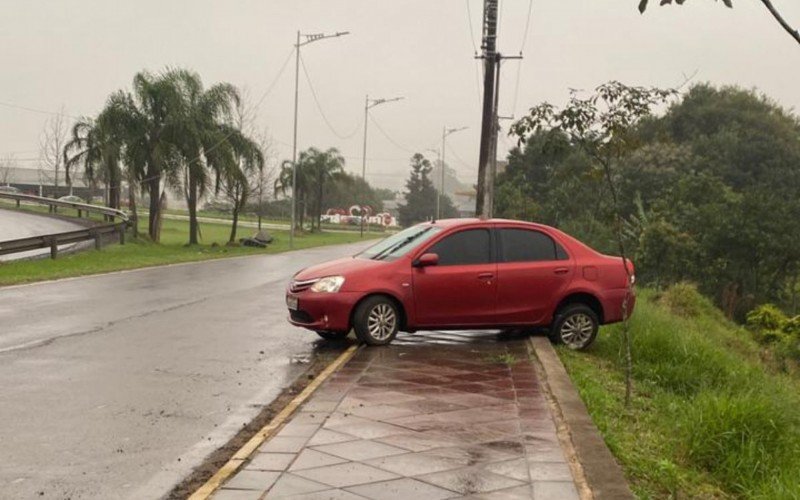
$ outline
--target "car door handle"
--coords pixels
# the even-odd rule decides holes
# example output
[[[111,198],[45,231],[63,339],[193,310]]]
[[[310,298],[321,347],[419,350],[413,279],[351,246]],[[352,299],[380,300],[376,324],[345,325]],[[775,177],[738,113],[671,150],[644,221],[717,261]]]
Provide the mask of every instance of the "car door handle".
[[[481,273],[478,275],[478,279],[490,279],[494,277],[494,274],[489,272],[484,272],[486,273]]]
[[[556,268],[554,271],[555,274],[565,274],[569,272],[569,268],[565,267],[558,267],[560,268]]]

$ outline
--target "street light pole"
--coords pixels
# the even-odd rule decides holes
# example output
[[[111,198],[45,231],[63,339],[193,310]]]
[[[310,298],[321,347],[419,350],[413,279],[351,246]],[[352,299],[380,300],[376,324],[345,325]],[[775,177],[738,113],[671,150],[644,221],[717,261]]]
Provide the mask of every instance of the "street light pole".
[[[403,100],[405,97],[399,97],[388,99],[376,99],[370,100],[368,93],[365,99],[364,116],[364,132],[362,158],[362,174],[363,188],[366,192],[366,179],[365,177],[366,171],[366,165],[367,145],[368,129],[369,109],[385,103],[393,102]],[[363,239],[364,231],[364,206],[365,200],[365,193],[362,193],[362,204],[360,208],[360,215],[361,219],[360,228],[360,235]]]
[[[315,34],[302,34],[298,29],[295,47],[296,62],[295,75],[294,119],[293,132],[292,161],[292,188],[291,221],[289,243],[290,248],[294,248],[294,237],[296,221],[297,199],[297,192],[296,188],[297,180],[297,146],[298,124],[299,84],[300,47],[327,38],[333,38],[348,35],[350,32],[339,32],[329,35],[319,33]],[[305,41],[301,41],[301,37],[305,37]]]
[[[454,133],[465,130],[469,127],[453,128],[449,129],[443,126],[441,156],[441,178],[439,196],[437,196],[436,213],[436,218],[438,221],[441,217],[441,199],[444,195],[445,169],[446,141],[446,137]]]

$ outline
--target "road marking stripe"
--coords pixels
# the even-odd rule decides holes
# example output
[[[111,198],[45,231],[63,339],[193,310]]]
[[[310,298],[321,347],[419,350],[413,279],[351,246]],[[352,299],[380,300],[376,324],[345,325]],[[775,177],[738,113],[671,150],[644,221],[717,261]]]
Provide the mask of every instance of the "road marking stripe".
[[[222,466],[209,480],[190,496],[188,500],[204,500],[209,498],[228,478],[232,476],[247,459],[270,437],[272,433],[284,423],[315,391],[329,376],[353,357],[359,345],[352,345],[329,365],[270,421],[234,454],[229,461]]]

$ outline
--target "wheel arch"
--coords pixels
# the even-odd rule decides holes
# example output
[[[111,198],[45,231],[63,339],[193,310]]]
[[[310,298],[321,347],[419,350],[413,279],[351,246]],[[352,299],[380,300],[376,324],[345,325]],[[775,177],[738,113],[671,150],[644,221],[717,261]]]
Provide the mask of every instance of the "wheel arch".
[[[349,317],[349,328],[352,329],[354,324],[354,317],[358,308],[362,303],[370,298],[380,296],[384,297],[392,301],[397,309],[400,316],[400,320],[399,331],[406,331],[408,320],[407,313],[401,300],[391,293],[383,291],[379,291],[377,292],[370,292],[361,297],[354,305],[351,310]]]
[[[560,310],[567,306],[574,304],[584,304],[591,308],[597,316],[600,324],[604,324],[605,318],[602,302],[594,295],[588,292],[581,291],[579,292],[573,292],[566,296],[559,302],[554,311],[553,317],[554,321]]]

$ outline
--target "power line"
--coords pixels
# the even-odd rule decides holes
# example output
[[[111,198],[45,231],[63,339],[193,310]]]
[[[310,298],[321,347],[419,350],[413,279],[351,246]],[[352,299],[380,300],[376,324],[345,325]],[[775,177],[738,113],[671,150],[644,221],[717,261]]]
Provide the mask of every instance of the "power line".
[[[452,154],[456,159],[459,163],[473,171],[474,171],[474,166],[469,164],[458,155],[453,148],[449,145],[445,146],[447,147],[448,152]]]
[[[381,126],[374,118],[371,113],[367,113],[370,119],[384,137],[391,143],[398,148],[411,154],[415,154],[417,152],[399,143],[392,138]]]
[[[280,68],[278,73],[269,86],[265,91],[257,102],[255,106],[257,108],[261,105],[266,98],[273,90],[280,78],[283,74],[295,50],[294,46],[293,46]]]
[[[521,45],[519,52],[522,54],[527,42],[529,31],[532,16],[533,4],[533,0],[529,0],[529,4],[527,18],[523,37]]]
[[[71,118],[76,120],[80,120],[82,118],[62,112],[55,112],[31,107],[2,101],[0,101],[0,106],[22,110],[35,113],[48,115],[53,116],[59,116]]]
[[[465,0],[467,12],[469,31],[474,52],[476,55],[478,51],[477,49],[477,45],[475,37],[474,32],[472,21],[472,15],[471,11],[470,0]]]
[[[359,132],[361,128],[361,124],[359,123],[352,133],[346,135],[340,134],[332,124],[325,113],[321,105],[317,94],[313,85],[302,55],[300,57],[301,65],[318,111],[331,132],[340,139],[345,140],[352,138],[355,134]]]

